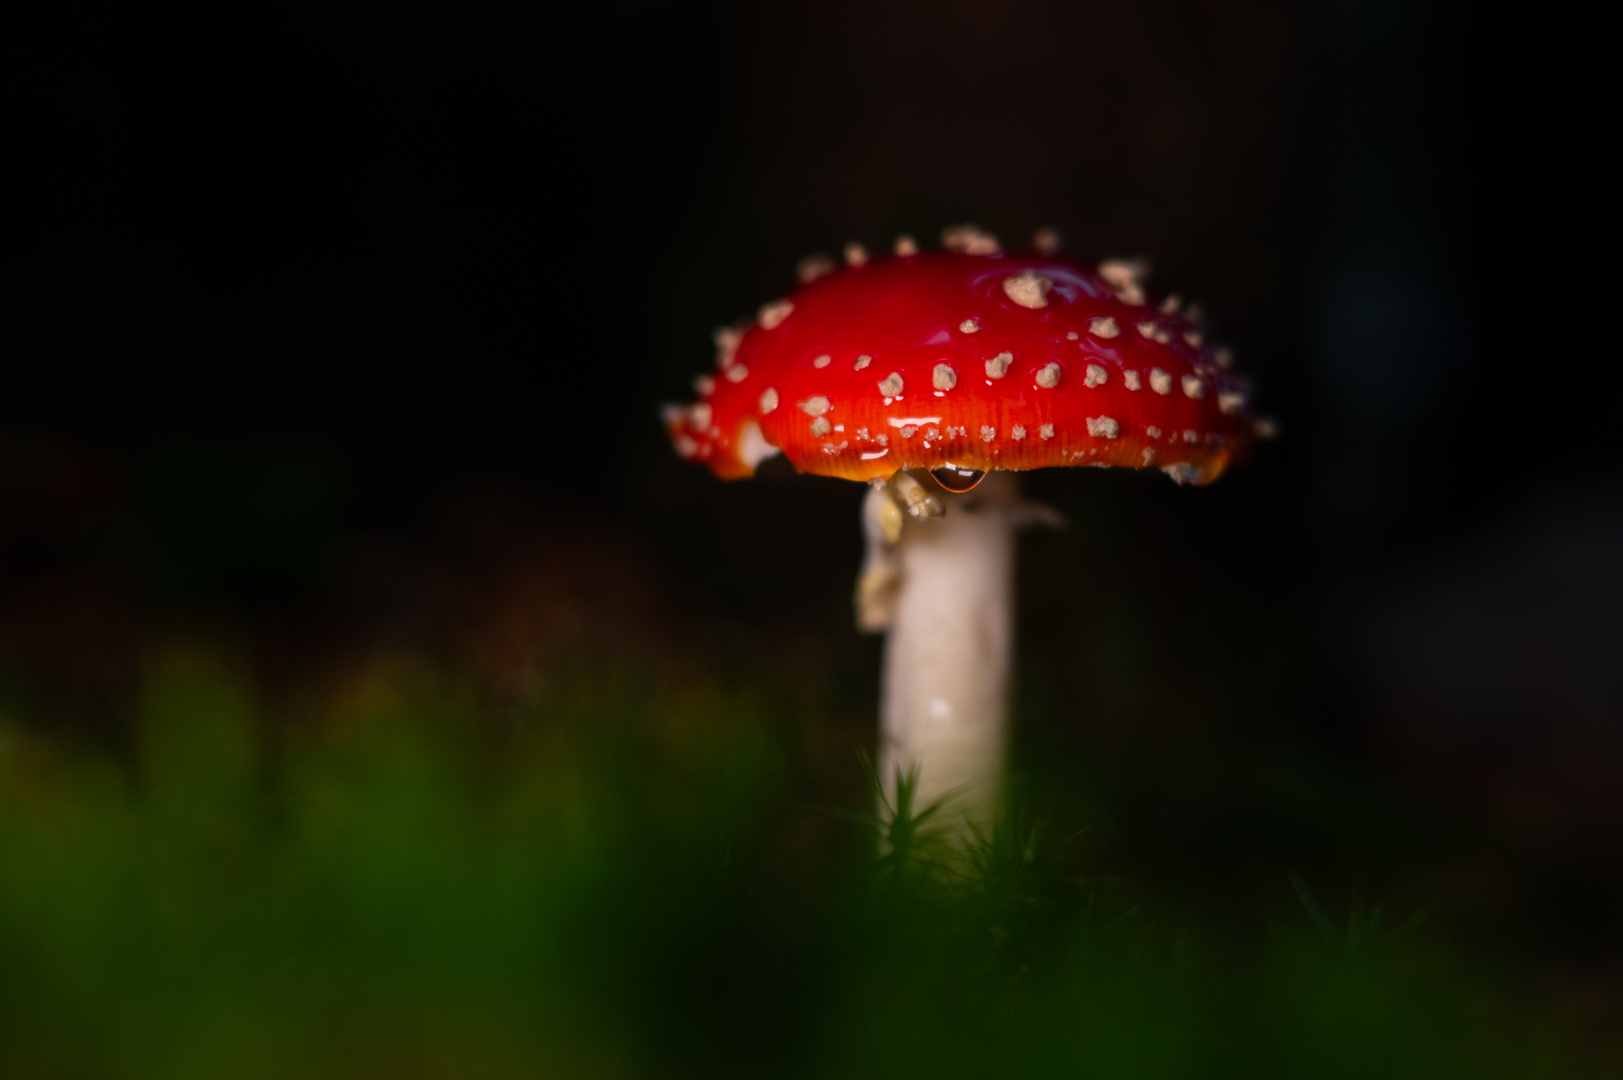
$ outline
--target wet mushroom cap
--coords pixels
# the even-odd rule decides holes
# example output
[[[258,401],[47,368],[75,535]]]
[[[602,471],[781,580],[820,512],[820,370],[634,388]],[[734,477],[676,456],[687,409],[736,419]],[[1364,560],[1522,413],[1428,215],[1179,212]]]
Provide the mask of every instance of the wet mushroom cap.
[[[1180,482],[1209,483],[1257,437],[1245,383],[1230,371],[1227,351],[1211,345],[1201,324],[1173,300],[1149,302],[1134,264],[1110,261],[1093,270],[1051,255],[975,254],[948,251],[877,257],[820,274],[781,300],[766,304],[748,327],[718,331],[718,371],[696,381],[701,400],[668,410],[667,426],[679,455],[708,464],[720,478],[743,478],[780,449],[800,471],[860,480],[889,476],[899,468],[1023,469],[1083,465],[1161,468]]]

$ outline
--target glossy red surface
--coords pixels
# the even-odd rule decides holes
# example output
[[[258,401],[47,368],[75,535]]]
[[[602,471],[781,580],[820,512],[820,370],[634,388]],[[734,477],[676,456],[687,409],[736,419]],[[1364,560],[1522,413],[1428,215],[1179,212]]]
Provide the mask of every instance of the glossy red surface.
[[[985,470],[1090,465],[1163,468],[1180,481],[1210,482],[1253,440],[1254,424],[1243,382],[1220,365],[1226,354],[1203,341],[1201,328],[1188,317],[1145,304],[1135,284],[1052,256],[934,252],[873,259],[862,266],[843,268],[804,285],[787,297],[791,310],[769,304],[737,341],[736,353],[723,346],[710,392],[668,418],[677,452],[708,465],[722,478],[747,477],[770,443],[802,471],[859,480],[889,475],[899,468],[951,464]],[[1022,306],[1015,298],[1033,299],[1033,287],[1006,289],[1005,281],[1028,270],[1049,282],[1043,307]],[[1000,354],[1006,354],[1007,368],[998,376]]]

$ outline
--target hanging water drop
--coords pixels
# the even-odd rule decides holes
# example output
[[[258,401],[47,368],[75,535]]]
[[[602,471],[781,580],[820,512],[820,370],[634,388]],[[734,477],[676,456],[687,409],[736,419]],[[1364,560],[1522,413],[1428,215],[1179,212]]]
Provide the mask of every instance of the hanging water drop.
[[[931,475],[945,490],[955,493],[962,493],[970,491],[978,485],[986,475],[984,471],[972,468],[948,464],[931,470]]]

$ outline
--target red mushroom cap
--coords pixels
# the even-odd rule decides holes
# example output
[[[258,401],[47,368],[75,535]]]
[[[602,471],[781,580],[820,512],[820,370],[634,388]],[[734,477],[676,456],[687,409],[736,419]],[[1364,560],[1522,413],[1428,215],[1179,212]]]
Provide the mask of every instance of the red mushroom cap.
[[[1209,483],[1254,440],[1257,428],[1244,382],[1230,372],[1230,353],[1207,343],[1203,327],[1174,297],[1152,307],[1140,286],[1141,267],[1112,260],[1093,270],[1051,255],[966,252],[961,250],[868,258],[816,274],[788,297],[765,305],[748,328],[717,331],[718,373],[698,378],[699,402],[669,410],[666,422],[679,455],[706,463],[721,478],[746,477],[778,447],[800,471],[860,480],[888,476],[899,468],[1024,469],[1071,465],[1158,466],[1181,482]]]

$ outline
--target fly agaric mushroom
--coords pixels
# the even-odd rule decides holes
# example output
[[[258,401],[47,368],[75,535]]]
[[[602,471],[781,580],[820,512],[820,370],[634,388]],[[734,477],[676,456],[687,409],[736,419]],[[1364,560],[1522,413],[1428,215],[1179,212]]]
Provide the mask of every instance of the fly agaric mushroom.
[[[863,517],[869,550],[855,596],[860,627],[887,632],[882,689],[881,777],[892,786],[899,770],[917,770],[920,805],[951,795],[965,822],[984,823],[997,809],[1004,767],[1013,613],[1014,531],[1043,513],[1018,501],[1014,471],[1080,465],[1157,468],[1179,483],[1208,484],[1267,430],[1252,414],[1245,382],[1233,373],[1230,351],[1210,344],[1198,315],[1173,297],[1152,304],[1142,285],[1143,263],[1108,259],[1093,270],[1055,255],[1054,233],[1042,233],[1039,255],[1004,253],[989,234],[961,225],[943,232],[944,252],[920,252],[910,239],[888,257],[872,257],[853,243],[840,270],[824,259],[790,296],[764,304],[753,323],[717,331],[717,376],[699,376],[697,404],[667,407],[666,423],[678,455],[707,465],[722,479],[748,478],[762,461],[781,452],[800,471],[870,482]]]

